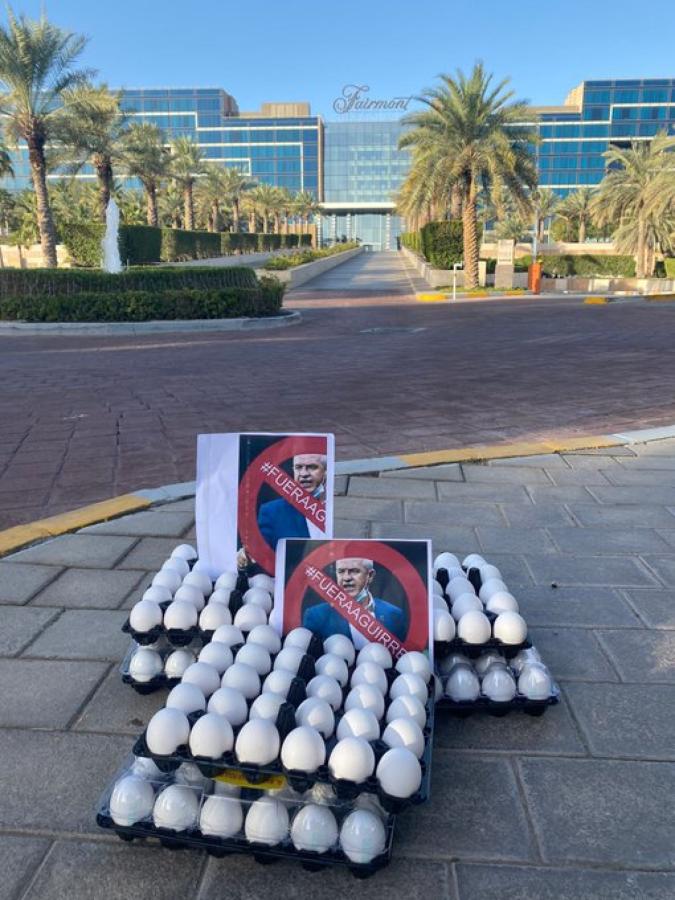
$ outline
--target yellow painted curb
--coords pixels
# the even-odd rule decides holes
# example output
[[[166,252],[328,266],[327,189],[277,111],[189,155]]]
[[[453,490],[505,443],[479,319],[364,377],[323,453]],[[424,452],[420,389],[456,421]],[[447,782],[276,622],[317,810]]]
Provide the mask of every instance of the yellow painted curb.
[[[55,516],[46,518],[0,531],[0,555],[6,554],[38,541],[76,530],[127,513],[141,510],[151,506],[151,501],[132,494],[126,494]]]
[[[416,293],[416,299],[421,302],[443,302],[448,299],[447,295],[439,293]]]
[[[584,303],[586,305],[605,305],[609,303],[609,299],[605,297],[601,297],[589,297],[585,298]]]
[[[419,466],[458,462],[463,462],[556,453],[581,449],[591,449],[621,445],[623,441],[602,435],[571,438],[560,441],[527,442],[493,445],[486,445],[402,455],[398,457],[410,466]]]
[[[666,293],[662,294],[646,295],[643,298],[650,302],[666,302],[675,300],[675,293]]]

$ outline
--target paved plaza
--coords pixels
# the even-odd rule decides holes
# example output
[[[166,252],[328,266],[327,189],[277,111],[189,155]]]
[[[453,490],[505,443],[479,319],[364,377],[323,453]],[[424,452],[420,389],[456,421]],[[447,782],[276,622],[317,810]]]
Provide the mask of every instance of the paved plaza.
[[[121,682],[118,668],[129,641],[119,628],[152,573],[181,539],[193,537],[193,500],[184,500],[88,528],[27,549],[0,562],[1,635],[0,760],[1,897],[10,900],[45,900],[229,898],[380,897],[435,900],[670,900],[675,894],[675,717],[675,440],[605,450],[496,461],[487,465],[446,466],[340,480],[336,511],[339,536],[432,537],[435,551],[480,552],[500,567],[523,609],[534,641],[562,687],[562,702],[537,720],[517,713],[500,719],[479,715],[464,721],[437,714],[431,802],[400,816],[392,865],[370,881],[358,882],[343,870],[311,875],[288,863],[264,867],[245,857],[217,861],[193,852],[172,853],[154,846],[126,845],[95,827],[94,810],[98,796],[164,694],[140,697]],[[565,311],[555,333],[564,333]]]

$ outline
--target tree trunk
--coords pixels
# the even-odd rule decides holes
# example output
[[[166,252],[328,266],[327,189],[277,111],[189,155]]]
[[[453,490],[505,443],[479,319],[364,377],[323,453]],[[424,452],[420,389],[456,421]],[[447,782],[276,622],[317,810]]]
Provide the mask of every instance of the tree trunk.
[[[37,201],[37,218],[44,265],[51,268],[57,268],[56,238],[54,223],[49,201],[46,179],[46,164],[44,152],[44,142],[39,138],[28,139],[28,147],[32,178]]]
[[[578,239],[579,243],[584,243],[586,238],[586,219],[582,216],[579,220]]]
[[[217,201],[214,201],[211,206],[210,227],[210,231],[217,232],[219,229],[219,221],[220,217],[219,210],[219,205]]]
[[[186,230],[192,231],[195,230],[194,215],[193,186],[191,182],[186,182],[184,186],[184,217]]]
[[[274,233],[278,235],[281,229],[280,221],[280,217],[278,213],[273,213],[274,229]]]
[[[454,183],[451,189],[451,205],[450,210],[452,220],[459,220],[462,216],[462,193],[460,183]]]
[[[232,230],[237,233],[240,229],[240,223],[239,221],[240,217],[239,200],[235,197],[232,202],[232,219],[233,217]]]
[[[263,222],[263,233],[266,234],[268,233],[269,223],[268,217],[266,213],[262,216]]]
[[[640,279],[645,277],[645,258],[646,254],[645,223],[641,211],[638,220],[637,250],[636,251],[636,277]]]
[[[147,217],[147,224],[154,227],[158,227],[157,189],[153,183],[151,183],[146,185]]]
[[[113,182],[113,171],[110,159],[99,157],[94,161],[99,188],[99,214],[101,221],[105,223],[106,219],[107,206],[110,200]]]
[[[254,212],[249,213],[249,233],[256,233],[256,216]]]
[[[477,208],[474,184],[470,182],[468,195],[463,206],[462,216],[463,232],[464,274],[464,286],[468,288],[478,287],[479,271],[479,252],[477,218]]]

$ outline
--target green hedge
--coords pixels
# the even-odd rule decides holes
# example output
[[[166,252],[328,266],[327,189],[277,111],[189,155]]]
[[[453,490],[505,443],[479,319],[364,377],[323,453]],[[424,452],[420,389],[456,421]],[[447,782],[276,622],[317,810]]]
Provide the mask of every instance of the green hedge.
[[[583,254],[576,255],[544,256],[542,263],[542,273],[548,277],[569,277],[573,276],[586,277],[635,277],[635,262],[633,256],[619,255],[605,255]]]
[[[235,288],[145,291],[133,290],[103,294],[85,292],[71,295],[7,297],[0,300],[0,319],[34,322],[110,322],[191,319],[202,319],[269,316],[279,313],[283,296],[283,286],[275,279],[264,279],[257,288]]]
[[[453,265],[462,261],[463,255],[463,233],[461,220],[445,220],[428,223],[417,233],[405,233],[401,235],[401,241],[403,245],[420,254],[434,267],[444,269],[452,269]],[[480,243],[482,230],[479,223],[478,228],[478,239]]]
[[[26,269],[0,268],[0,297],[8,296],[19,297],[65,296],[87,293],[119,293],[130,291],[186,290],[197,289],[207,290],[229,288],[256,288],[258,284],[254,270],[244,266],[230,267],[158,267],[132,268],[114,276],[99,270],[75,269]]]
[[[126,226],[120,226],[120,236],[119,240],[120,256],[123,264],[131,266],[155,263],[160,261],[162,241],[162,230],[153,226],[141,225]]]
[[[59,229],[58,239],[66,246],[74,266],[81,267],[100,268],[102,261],[102,249],[101,245],[106,227],[101,223],[94,222],[86,225],[79,224],[75,225],[69,224],[62,225]],[[157,262],[160,260],[162,241],[162,229],[146,226],[129,226],[121,225],[119,232],[119,245],[120,255],[123,265],[139,265]]]
[[[421,254],[422,252],[421,232],[405,232],[400,235],[401,245],[412,251]]]
[[[221,252],[221,243],[219,233],[195,231],[188,231],[177,229],[161,229],[161,246],[160,259],[165,262],[185,261],[219,256]]]
[[[342,243],[318,250],[304,250],[297,253],[272,258],[264,264],[264,268],[268,270],[284,270],[327,257],[352,249],[358,248],[359,244],[355,242],[349,243]]]
[[[664,266],[666,277],[670,279],[675,279],[675,258],[665,258],[663,262],[664,262]]]

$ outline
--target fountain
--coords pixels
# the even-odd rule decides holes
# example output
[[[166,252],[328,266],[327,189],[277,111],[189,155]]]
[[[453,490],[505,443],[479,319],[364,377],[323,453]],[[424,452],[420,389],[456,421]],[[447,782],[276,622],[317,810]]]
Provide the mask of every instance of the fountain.
[[[102,243],[103,261],[102,266],[104,271],[115,274],[122,272],[122,265],[119,250],[118,240],[119,232],[119,210],[115,200],[111,197],[107,205],[106,212],[106,230]]]

